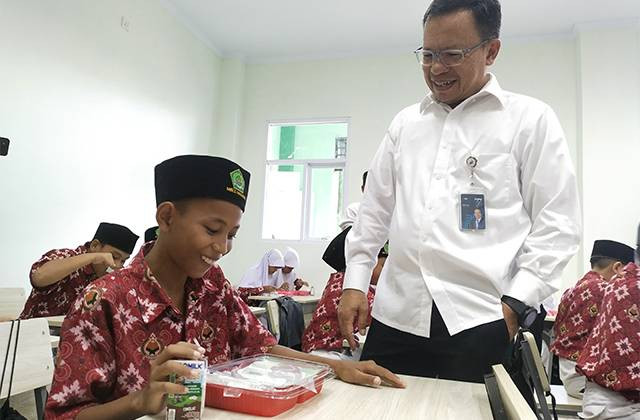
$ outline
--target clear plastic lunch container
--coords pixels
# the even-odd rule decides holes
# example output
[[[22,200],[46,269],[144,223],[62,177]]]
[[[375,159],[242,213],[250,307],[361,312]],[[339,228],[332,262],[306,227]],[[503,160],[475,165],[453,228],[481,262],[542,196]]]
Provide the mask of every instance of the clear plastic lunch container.
[[[267,417],[275,416],[292,408],[297,404],[305,402],[321,392],[324,381],[333,378],[334,374],[332,370],[328,365],[271,355],[255,355],[212,366],[208,368],[205,405],[226,410]]]

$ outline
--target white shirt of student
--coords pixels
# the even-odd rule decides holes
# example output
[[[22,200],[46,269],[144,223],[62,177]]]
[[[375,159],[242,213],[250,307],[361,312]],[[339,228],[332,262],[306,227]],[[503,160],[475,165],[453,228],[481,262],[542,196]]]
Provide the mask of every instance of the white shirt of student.
[[[390,253],[380,277],[372,314],[379,321],[391,327],[420,336],[429,337],[432,302],[436,303],[450,334],[503,318],[500,299],[504,293],[535,307],[558,289],[561,273],[568,260],[576,253],[580,242],[581,223],[575,174],[563,132],[556,116],[550,107],[535,99],[502,90],[494,76],[490,74],[490,79],[483,89],[453,109],[432,99],[431,94],[422,102],[406,108],[394,118],[370,166],[366,189],[357,220],[347,238],[347,265],[344,289],[357,289],[366,292],[378,251],[388,238]],[[487,230],[465,231],[460,230],[459,208],[460,194],[469,193],[470,172],[464,161],[470,156],[476,157],[475,184],[484,190]]]

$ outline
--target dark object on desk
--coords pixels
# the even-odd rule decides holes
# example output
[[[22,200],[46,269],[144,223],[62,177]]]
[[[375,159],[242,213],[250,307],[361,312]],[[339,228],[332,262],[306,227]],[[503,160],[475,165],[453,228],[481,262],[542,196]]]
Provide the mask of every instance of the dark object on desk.
[[[304,331],[304,319],[303,310],[301,304],[288,297],[283,296],[276,299],[279,309],[279,326],[280,338],[278,344],[297,350],[301,350],[302,335]],[[267,307],[267,300],[260,303],[260,307]]]
[[[5,156],[9,153],[8,152],[10,141],[8,138],[0,137],[0,156]]]

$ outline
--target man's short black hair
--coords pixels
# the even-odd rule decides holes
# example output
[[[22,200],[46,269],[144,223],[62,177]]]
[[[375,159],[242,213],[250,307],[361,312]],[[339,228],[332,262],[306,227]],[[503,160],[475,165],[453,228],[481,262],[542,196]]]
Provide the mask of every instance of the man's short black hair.
[[[499,38],[501,23],[501,6],[499,0],[433,0],[426,12],[423,18],[423,28],[429,18],[447,15],[461,11],[471,11],[474,17],[477,29],[480,35],[483,40],[490,39]]]

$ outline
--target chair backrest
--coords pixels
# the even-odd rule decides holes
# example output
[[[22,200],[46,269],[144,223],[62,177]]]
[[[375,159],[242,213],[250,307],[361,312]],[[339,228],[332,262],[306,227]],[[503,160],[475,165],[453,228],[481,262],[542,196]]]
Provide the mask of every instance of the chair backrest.
[[[507,416],[511,420],[537,420],[537,417],[531,409],[522,395],[505,369],[502,365],[493,365],[492,369],[498,384],[499,391]]]
[[[550,392],[551,389],[547,374],[544,367],[534,336],[529,332],[525,331],[523,335],[531,351],[532,358],[534,363],[535,373],[539,376],[541,385],[544,392]]]
[[[24,288],[0,288],[0,318],[11,319],[16,319],[22,311],[26,300],[26,294]]]
[[[280,337],[279,316],[280,318],[279,312],[279,308],[278,304],[275,300],[271,300],[266,303],[268,319],[271,331],[278,341]]]
[[[16,354],[11,396],[51,384],[54,368],[48,322],[43,318],[36,318],[21,321]],[[14,323],[13,333],[9,344],[9,336],[11,328],[11,322],[0,322],[0,373],[7,353],[7,346],[9,346],[9,352],[4,382],[0,399],[6,398],[8,391],[14,348],[16,344],[16,337],[17,323]]]

